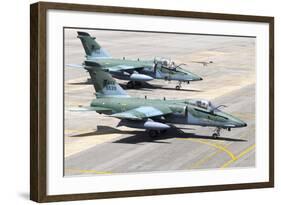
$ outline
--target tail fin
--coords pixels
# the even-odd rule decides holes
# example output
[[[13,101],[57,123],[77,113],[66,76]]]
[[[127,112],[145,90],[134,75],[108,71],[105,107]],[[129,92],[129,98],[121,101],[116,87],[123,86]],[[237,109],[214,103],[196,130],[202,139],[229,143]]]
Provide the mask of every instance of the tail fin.
[[[91,37],[88,33],[84,32],[77,31],[78,35],[77,37],[81,40],[81,41],[84,48],[85,52],[87,56],[87,58],[110,58],[110,55],[102,48],[101,47],[97,42],[95,37]]]
[[[114,97],[130,97],[121,87],[112,77],[111,75],[100,67],[86,61],[85,63],[85,67],[89,73],[91,77],[91,79],[96,91],[96,96],[97,98]]]

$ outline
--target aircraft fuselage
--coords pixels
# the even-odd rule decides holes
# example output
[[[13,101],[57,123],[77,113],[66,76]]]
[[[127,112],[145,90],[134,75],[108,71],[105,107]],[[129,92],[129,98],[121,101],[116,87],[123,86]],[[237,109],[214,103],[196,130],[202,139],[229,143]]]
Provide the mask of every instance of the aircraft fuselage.
[[[115,68],[119,67],[117,66],[124,67],[128,66],[136,68],[135,70],[137,73],[152,77],[154,79],[161,79],[171,81],[180,81],[185,82],[202,80],[201,77],[191,72],[185,70],[179,67],[172,69],[159,64],[155,64],[153,60],[138,60],[140,59],[134,60],[127,59],[107,58],[102,58],[98,59],[87,59],[92,63],[105,69],[108,68],[108,70],[112,75],[114,77],[118,79],[125,80],[132,80],[131,76],[134,71],[129,69],[128,71],[124,70],[114,69]],[[140,77],[139,81],[147,81]]]
[[[157,104],[158,107],[167,107],[172,110],[172,113],[161,117],[155,117],[151,120],[155,119],[159,122],[178,124],[184,124],[206,126],[225,128],[231,128],[242,127],[246,126],[246,123],[235,117],[227,113],[220,110],[212,111],[198,107],[192,101],[188,100],[167,100],[139,98],[101,98],[95,99],[91,102],[91,107],[98,107],[109,108],[111,111],[111,113],[105,113],[108,114],[113,114],[130,110],[137,108],[144,107],[148,107]],[[158,114],[161,115],[161,113]]]

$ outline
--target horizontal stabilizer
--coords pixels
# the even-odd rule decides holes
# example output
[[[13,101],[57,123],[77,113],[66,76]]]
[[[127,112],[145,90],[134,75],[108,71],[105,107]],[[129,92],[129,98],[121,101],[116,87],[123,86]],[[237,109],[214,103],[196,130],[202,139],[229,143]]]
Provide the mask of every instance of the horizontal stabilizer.
[[[107,111],[111,111],[111,109],[102,107],[82,107],[78,106],[80,107],[74,107],[69,109],[69,111],[79,112],[92,111],[100,112]]]
[[[67,67],[76,68],[84,68],[84,66],[80,64],[66,64]]]

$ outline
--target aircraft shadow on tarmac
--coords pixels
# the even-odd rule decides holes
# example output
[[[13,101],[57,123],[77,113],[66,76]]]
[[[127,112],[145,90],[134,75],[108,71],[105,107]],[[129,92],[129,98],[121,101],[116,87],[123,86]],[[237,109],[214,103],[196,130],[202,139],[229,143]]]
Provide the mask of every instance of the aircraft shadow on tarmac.
[[[92,85],[92,83],[87,81],[83,82],[79,82],[67,83],[70,85]]]
[[[160,134],[158,137],[154,138],[149,137],[145,131],[141,130],[122,130],[114,128],[107,126],[97,126],[97,130],[92,132],[85,133],[76,135],[72,135],[71,137],[88,137],[92,135],[97,135],[116,134],[129,135],[115,141],[112,142],[115,143],[120,143],[135,144],[148,142],[157,143],[170,144],[171,142],[164,141],[162,140],[175,138],[190,139],[204,139],[222,141],[244,142],[248,140],[241,139],[222,137],[213,138],[212,136],[198,135],[195,133],[189,132],[185,132],[181,129],[175,128],[169,130],[165,133],[164,134]],[[182,129],[189,130],[193,130],[195,129],[189,128],[184,128]]]
[[[161,85],[154,85],[144,82],[142,86],[137,87],[133,88],[127,88],[126,84],[120,84],[121,87],[126,90],[134,90],[132,89],[141,90],[147,90],[147,91],[155,89],[173,90],[176,90],[176,88],[170,87],[165,87]],[[67,83],[70,85],[92,85],[92,82],[89,80],[83,82],[79,82]],[[179,90],[176,91],[180,91],[197,92],[202,92],[201,90],[191,89],[184,89],[182,88]]]
[[[135,88],[131,88],[131,89],[144,90],[162,89],[167,90],[176,90],[176,88],[172,87],[168,87],[161,85],[157,84],[153,84],[153,85],[146,82],[143,82],[142,85]],[[176,91],[181,91],[198,92],[202,92],[201,90],[189,89],[182,89],[182,88],[179,90]],[[128,90],[127,86],[125,85],[127,84],[120,84],[120,85],[123,89],[127,89]]]

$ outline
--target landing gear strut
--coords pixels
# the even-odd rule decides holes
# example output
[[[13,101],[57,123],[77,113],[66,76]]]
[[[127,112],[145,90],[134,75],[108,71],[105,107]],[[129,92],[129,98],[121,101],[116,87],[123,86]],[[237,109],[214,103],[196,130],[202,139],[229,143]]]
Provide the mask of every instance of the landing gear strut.
[[[179,81],[179,83],[176,87],[175,86],[176,90],[180,90],[182,86],[182,83],[186,83],[189,84],[189,81]]]
[[[133,81],[129,81],[126,86],[128,87],[126,88],[134,88],[135,86],[135,82]]]
[[[183,82],[179,81],[179,86],[178,84],[175,88],[177,89],[175,90],[180,90],[181,89],[181,85],[182,83]]]
[[[219,128],[216,128],[214,132],[215,132],[212,136],[215,138],[219,137],[220,135],[221,128],[217,127]]]

